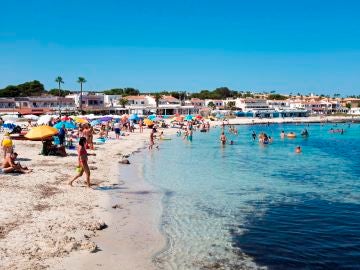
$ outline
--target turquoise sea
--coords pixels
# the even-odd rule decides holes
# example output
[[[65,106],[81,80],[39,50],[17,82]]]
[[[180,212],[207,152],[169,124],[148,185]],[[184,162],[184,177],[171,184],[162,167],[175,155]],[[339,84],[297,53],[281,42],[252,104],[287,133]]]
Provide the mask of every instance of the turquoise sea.
[[[145,156],[144,169],[145,179],[163,191],[163,215],[160,227],[168,240],[167,247],[156,255],[155,260],[159,269],[360,269],[360,124],[301,124],[297,125],[283,124],[262,125],[236,126],[240,133],[236,136],[226,132],[228,139],[234,140],[235,144],[222,147],[219,142],[221,127],[214,128],[208,133],[195,132],[192,142],[185,141],[180,137],[173,137],[171,141],[161,141],[159,151],[151,151]],[[250,136],[254,130],[257,134],[264,132],[274,138],[273,144],[262,146]],[[280,139],[280,130],[297,132],[298,136],[294,139]],[[307,138],[300,137],[300,132],[305,126],[311,135]],[[344,134],[328,132],[332,128],[345,130]],[[298,144],[304,150],[300,155],[293,151]]]

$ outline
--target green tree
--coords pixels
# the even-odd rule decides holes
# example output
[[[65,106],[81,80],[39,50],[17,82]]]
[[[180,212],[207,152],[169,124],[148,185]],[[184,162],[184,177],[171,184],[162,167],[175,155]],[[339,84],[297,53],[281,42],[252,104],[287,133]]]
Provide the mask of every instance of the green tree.
[[[208,103],[208,107],[212,109],[213,111],[216,107],[216,106],[213,101],[211,101]]]
[[[236,108],[236,104],[235,101],[229,101],[228,103],[227,101],[226,108],[227,108],[231,110],[234,110]]]
[[[80,97],[79,101],[80,105],[80,113],[83,114],[82,105],[82,96],[83,88],[83,84],[87,82],[85,78],[83,77],[78,77],[78,80],[77,81],[80,85]]]
[[[121,88],[114,88],[112,89],[103,91],[104,94],[109,95],[122,95],[124,94],[124,90]]]
[[[55,96],[58,96],[59,94],[59,90],[56,88],[54,88],[50,90],[49,89],[48,94]],[[70,90],[62,90],[64,89],[60,90],[60,96],[63,97],[64,97],[72,93]]]
[[[125,88],[123,89],[124,93],[125,96],[134,95],[139,95],[140,93],[140,91],[134,88]]]
[[[270,94],[269,96],[268,94],[268,99],[273,100],[286,100],[287,98],[288,97],[278,94]]]
[[[16,97],[37,96],[41,96],[41,95],[46,93],[45,89],[43,84],[36,80],[32,81],[17,85],[10,85],[4,88],[5,89],[0,89],[0,97]]]
[[[352,108],[351,103],[347,103],[346,106],[349,110],[350,109]]]
[[[128,103],[128,99],[124,98],[120,98],[119,101],[120,104],[124,109],[125,107]]]
[[[64,84],[64,82],[61,76],[57,76],[59,77],[56,77],[55,82],[59,83],[58,84],[58,92],[60,98],[61,96],[61,84]],[[59,114],[61,118],[61,101],[59,98]]]

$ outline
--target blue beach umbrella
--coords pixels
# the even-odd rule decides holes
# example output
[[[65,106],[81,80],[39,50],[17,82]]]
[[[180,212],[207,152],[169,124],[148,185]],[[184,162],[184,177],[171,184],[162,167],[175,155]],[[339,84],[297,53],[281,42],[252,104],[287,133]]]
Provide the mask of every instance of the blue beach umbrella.
[[[77,127],[73,122],[65,121],[61,121],[54,125],[55,128],[58,129],[62,128],[63,125],[65,125],[65,128],[68,129],[76,129]]]
[[[184,119],[186,121],[190,121],[194,118],[190,115],[187,115]]]
[[[154,121],[156,119],[156,115],[152,114],[154,115],[149,115],[148,118],[149,120]]]
[[[136,121],[139,120],[139,116],[137,114],[133,114],[127,119],[132,120]]]
[[[215,117],[219,119],[224,118],[224,115],[223,115],[219,113],[218,114],[217,113]]]
[[[101,123],[101,121],[99,120],[94,120],[90,122],[90,125],[93,126],[100,125]]]
[[[12,123],[5,123],[4,125],[3,123],[3,128],[7,129],[12,130],[16,127],[16,125]]]

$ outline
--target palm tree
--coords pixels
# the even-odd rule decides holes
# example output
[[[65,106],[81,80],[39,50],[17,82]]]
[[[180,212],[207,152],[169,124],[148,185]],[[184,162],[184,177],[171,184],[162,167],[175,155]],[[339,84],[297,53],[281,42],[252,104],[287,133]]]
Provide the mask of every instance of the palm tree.
[[[120,106],[121,104],[124,109],[126,107],[124,106],[128,104],[128,99],[124,98],[120,98],[119,100]]]
[[[61,76],[57,76],[59,77],[56,77],[55,82],[59,83],[58,84],[59,96],[59,102],[58,100],[59,108],[59,114],[61,118],[61,84],[64,84],[64,82]]]
[[[87,82],[85,78],[83,77],[78,77],[78,78],[77,82],[80,83],[81,90],[80,93],[80,100],[79,98],[80,106],[80,113],[83,114],[82,105],[82,87],[83,83],[86,83]]]
[[[158,114],[158,110],[160,99],[161,99],[163,95],[159,93],[155,93],[154,97],[156,104],[156,114]]]

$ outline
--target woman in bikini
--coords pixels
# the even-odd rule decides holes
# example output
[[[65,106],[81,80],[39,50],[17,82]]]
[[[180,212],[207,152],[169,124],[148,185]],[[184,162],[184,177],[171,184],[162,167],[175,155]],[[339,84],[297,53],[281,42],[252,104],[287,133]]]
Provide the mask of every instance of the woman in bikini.
[[[90,181],[90,170],[88,164],[88,156],[91,155],[95,156],[97,154],[88,154],[86,148],[86,139],[85,137],[81,137],[79,141],[78,152],[78,166],[80,169],[78,175],[75,176],[69,183],[71,186],[74,181],[82,176],[85,171],[86,178],[86,182],[88,187],[90,187],[91,186]]]

